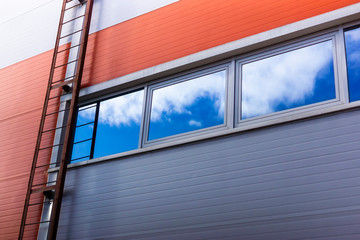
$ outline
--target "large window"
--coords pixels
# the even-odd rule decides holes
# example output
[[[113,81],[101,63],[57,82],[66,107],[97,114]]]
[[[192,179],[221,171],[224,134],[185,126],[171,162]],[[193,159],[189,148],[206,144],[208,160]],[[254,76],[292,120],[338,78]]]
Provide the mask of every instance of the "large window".
[[[94,154],[94,158],[131,150],[137,149],[139,144],[139,136],[142,113],[144,90],[141,90],[100,102],[95,141]]]
[[[81,161],[113,154],[126,151],[137,149],[139,145],[139,137],[142,114],[144,90],[139,90],[116,97],[79,108],[76,126],[75,137],[73,147],[71,162]]]
[[[152,140],[192,131],[224,124],[225,92],[227,70],[220,71],[183,81],[153,87],[151,91],[151,105],[149,127],[148,136],[147,140]]]
[[[246,119],[286,110],[321,102],[328,100],[335,99],[336,95],[334,71],[333,42],[331,39],[316,43],[311,43],[305,46],[297,45],[289,49],[288,47],[283,51],[262,55],[257,58],[251,57],[250,60],[244,60],[240,61],[240,90],[241,114],[240,119]]]
[[[188,139],[197,140],[202,139],[206,136],[218,136],[224,133],[243,130],[318,114],[318,112],[327,112],[358,105],[347,103],[360,100],[360,28],[358,26],[325,32],[261,50],[185,73],[143,84],[133,89],[119,93],[116,97],[101,98],[79,108],[73,145],[72,162],[81,161],[148,147],[169,145],[188,141]]]

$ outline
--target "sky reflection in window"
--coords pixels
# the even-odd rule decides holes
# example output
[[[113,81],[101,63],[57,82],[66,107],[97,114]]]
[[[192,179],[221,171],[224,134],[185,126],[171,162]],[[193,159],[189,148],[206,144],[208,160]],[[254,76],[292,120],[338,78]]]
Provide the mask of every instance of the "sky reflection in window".
[[[143,101],[144,90],[140,90],[101,102],[99,110],[99,116],[95,141],[94,158],[113,154],[131,150],[139,148],[138,147]]]
[[[81,161],[90,159],[90,155],[94,125],[95,116],[96,108],[96,104],[94,104],[79,108],[77,118],[76,127],[74,141],[72,153],[71,162]]]
[[[347,63],[347,67],[349,88],[349,92],[350,102],[360,100],[360,28],[358,28],[346,31],[345,34],[346,55]]]
[[[335,88],[332,48],[332,41],[330,40],[316,44],[249,63],[242,65],[241,114],[241,118],[244,119],[284,110],[306,105],[336,98]]]
[[[148,141],[177,134],[214,126],[219,125],[224,123],[225,94],[226,76],[226,71],[225,70],[210,74],[190,80],[153,90],[151,112],[149,127]]]

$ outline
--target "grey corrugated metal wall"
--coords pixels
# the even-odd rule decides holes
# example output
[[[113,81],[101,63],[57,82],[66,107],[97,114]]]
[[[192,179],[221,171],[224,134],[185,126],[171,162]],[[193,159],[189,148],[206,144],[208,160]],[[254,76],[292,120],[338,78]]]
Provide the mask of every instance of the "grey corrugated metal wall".
[[[271,127],[138,155],[119,160],[104,162],[73,169],[69,169],[58,234],[59,239],[207,239],[360,239],[360,111],[353,111]]]

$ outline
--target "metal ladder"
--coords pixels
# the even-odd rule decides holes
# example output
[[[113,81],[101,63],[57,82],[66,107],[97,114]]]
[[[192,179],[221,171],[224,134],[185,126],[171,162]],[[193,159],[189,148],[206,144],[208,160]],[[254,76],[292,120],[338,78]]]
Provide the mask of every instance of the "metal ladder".
[[[85,56],[91,18],[93,4],[93,0],[63,0],[59,24],[47,88],[33,159],[23,211],[18,239],[36,239],[40,224],[47,224],[48,228],[47,239],[56,239],[57,230],[67,168],[67,164],[70,158],[76,113],[76,109],[84,65]],[[46,204],[52,212],[46,221],[40,219],[38,214]],[[48,169],[51,167],[58,167],[58,172],[53,180],[48,177]],[[57,120],[59,116],[64,117],[66,124],[57,125]],[[60,142],[54,143],[54,137],[60,132]],[[65,94],[68,98],[71,94],[71,100],[64,100]],[[84,12],[77,16],[80,9]],[[56,161],[50,161],[51,155]],[[74,38],[79,40],[74,43]],[[74,55],[74,59],[69,58]],[[79,29],[75,28],[80,25]]]

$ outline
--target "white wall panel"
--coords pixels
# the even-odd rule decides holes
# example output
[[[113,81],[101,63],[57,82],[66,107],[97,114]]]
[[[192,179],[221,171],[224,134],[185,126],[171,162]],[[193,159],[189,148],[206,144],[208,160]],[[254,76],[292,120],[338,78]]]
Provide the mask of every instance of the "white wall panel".
[[[49,50],[53,48],[55,42],[62,1],[51,1],[45,4],[34,8],[24,12],[20,15],[14,17],[0,23],[1,42],[0,43],[0,69]],[[110,0],[95,0],[94,5],[92,22],[90,31],[92,33],[114,25],[154,10],[179,0],[131,0],[133,1],[123,0],[112,1]],[[19,7],[22,1],[18,1]]]
[[[179,1],[180,0],[130,0],[118,0],[114,1],[110,0],[95,0],[91,26],[90,33],[92,33],[130,19],[165,6],[172,3]]]

